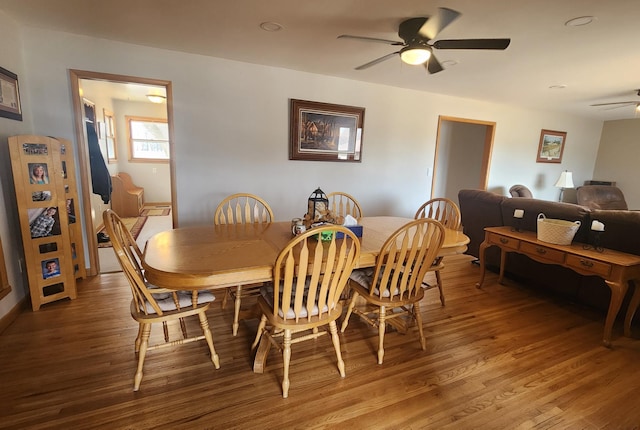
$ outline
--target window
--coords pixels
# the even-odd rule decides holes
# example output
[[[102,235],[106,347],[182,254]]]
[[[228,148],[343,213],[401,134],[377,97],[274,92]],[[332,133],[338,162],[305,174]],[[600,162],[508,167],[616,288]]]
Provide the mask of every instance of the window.
[[[116,162],[117,160],[117,147],[115,131],[115,125],[114,116],[113,112],[103,109],[105,129],[105,135],[107,151],[107,155],[109,163]]]
[[[163,119],[126,116],[130,161],[149,162],[166,162],[170,159],[169,148],[169,137],[167,120]]]

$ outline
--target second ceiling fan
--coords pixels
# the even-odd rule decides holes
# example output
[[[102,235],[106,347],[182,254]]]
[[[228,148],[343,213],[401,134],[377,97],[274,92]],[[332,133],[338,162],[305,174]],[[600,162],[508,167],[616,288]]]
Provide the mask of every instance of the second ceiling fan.
[[[387,44],[394,46],[402,46],[400,50],[383,56],[355,68],[357,70],[362,70],[378,64],[399,54],[403,62],[413,65],[423,64],[429,73],[437,73],[443,70],[442,66],[433,54],[433,49],[505,50],[511,42],[509,38],[495,39],[475,39],[433,40],[443,29],[460,16],[459,12],[446,8],[439,8],[436,15],[429,17],[410,18],[402,22],[399,27],[398,35],[404,42],[377,38],[349,35],[341,35],[337,38],[346,38]]]

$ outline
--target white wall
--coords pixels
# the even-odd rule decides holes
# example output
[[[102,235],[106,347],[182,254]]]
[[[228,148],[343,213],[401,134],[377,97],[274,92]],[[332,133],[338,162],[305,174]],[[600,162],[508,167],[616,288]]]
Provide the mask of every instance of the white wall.
[[[73,68],[169,80],[173,82],[178,213],[181,225],[210,222],[214,208],[223,197],[238,190],[259,194],[272,204],[278,219],[289,219],[304,213],[306,197],[319,185],[326,191],[343,190],[357,196],[368,214],[410,215],[428,195],[430,184],[425,167],[432,166],[438,114],[497,122],[496,136],[489,187],[507,187],[516,182],[530,186],[540,198],[555,199],[558,191],[552,186],[562,170],[570,169],[578,182],[592,175],[602,123],[558,113],[535,111],[294,71],[150,48],[31,28],[26,32],[25,49],[33,94],[38,103],[34,115],[37,132],[73,138],[68,68]],[[288,161],[288,101],[294,98],[366,107],[362,164]],[[535,159],[541,128],[563,130],[568,132],[563,164],[536,164]]]
[[[636,210],[640,209],[640,189],[638,185],[640,177],[639,173],[640,149],[640,119],[629,119],[628,120],[608,121],[604,123],[598,155],[593,177],[586,179],[607,180],[617,181],[617,186],[623,191],[629,208]]]
[[[0,213],[0,232],[9,282],[12,287],[11,292],[0,301],[0,317],[6,315],[19,301],[25,297],[28,291],[26,276],[21,273],[19,260],[23,258],[23,252],[18,215],[7,140],[9,136],[24,134],[32,134],[32,118],[29,111],[30,105],[27,95],[29,91],[28,86],[24,83],[26,66],[23,62],[21,28],[5,14],[0,10],[0,66],[12,72],[17,74],[21,93],[21,105],[23,116],[23,122],[0,117],[0,205],[3,209]]]

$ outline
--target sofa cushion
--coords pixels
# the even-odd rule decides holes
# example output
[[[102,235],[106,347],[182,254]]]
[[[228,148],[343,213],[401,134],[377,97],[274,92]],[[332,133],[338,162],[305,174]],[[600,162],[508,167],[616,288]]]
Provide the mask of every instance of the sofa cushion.
[[[464,234],[470,238],[467,253],[476,257],[479,257],[479,247],[485,236],[483,228],[493,226],[499,226],[503,225],[503,219],[500,206],[501,202],[509,198],[505,196],[495,194],[482,190],[463,189],[459,191],[458,197],[461,214],[461,220]]]
[[[546,218],[559,219],[570,221],[580,221],[581,225],[574,237],[574,241],[581,242],[586,242],[590,228],[590,216],[591,210],[586,207],[570,203],[547,201],[538,199],[520,198],[515,199],[505,199],[501,204],[502,216],[505,221],[504,225],[510,226],[514,226],[514,210],[519,209],[524,210],[524,216],[521,222],[520,229],[537,232],[537,218],[540,213],[544,213]]]
[[[591,219],[601,221],[605,227],[605,231],[601,234],[600,243],[603,247],[637,255],[640,255],[640,215],[640,211],[604,210],[593,210],[591,213]]]

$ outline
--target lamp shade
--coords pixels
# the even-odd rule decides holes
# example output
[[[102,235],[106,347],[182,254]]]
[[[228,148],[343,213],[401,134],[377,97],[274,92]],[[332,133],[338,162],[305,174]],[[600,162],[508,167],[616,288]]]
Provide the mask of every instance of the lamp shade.
[[[574,188],[574,185],[572,177],[572,172],[567,171],[563,171],[560,176],[560,177],[556,183],[555,182],[555,187],[564,188]]]

